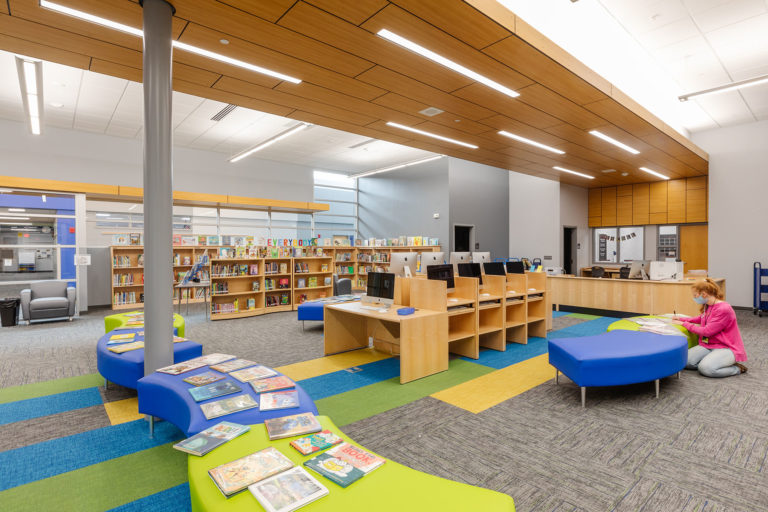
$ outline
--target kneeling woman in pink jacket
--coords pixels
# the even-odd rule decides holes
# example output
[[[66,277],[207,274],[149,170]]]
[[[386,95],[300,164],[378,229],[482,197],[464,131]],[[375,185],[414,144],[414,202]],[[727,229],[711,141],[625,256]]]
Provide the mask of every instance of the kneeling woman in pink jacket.
[[[699,336],[699,344],[689,349],[687,369],[697,369],[703,375],[709,377],[727,377],[746,372],[747,368],[742,363],[747,360],[735,313],[731,305],[724,301],[722,292],[714,281],[708,278],[706,280],[697,282],[692,286],[693,300],[701,305],[701,315],[690,318],[679,318],[675,323],[683,325],[688,331]]]

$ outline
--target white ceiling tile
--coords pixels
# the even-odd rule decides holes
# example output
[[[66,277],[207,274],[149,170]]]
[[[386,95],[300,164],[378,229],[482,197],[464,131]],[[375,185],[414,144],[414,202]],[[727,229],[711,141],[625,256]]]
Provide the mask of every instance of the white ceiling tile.
[[[693,13],[693,19],[701,30],[706,33],[731,25],[768,12],[768,6],[764,0],[731,0],[731,1],[703,11]]]
[[[732,24],[717,30],[707,33],[707,37],[715,52],[723,62],[727,69],[736,70],[754,67],[768,63],[768,13],[741,22]]]
[[[741,89],[740,92],[752,112],[756,116],[764,117],[768,112],[768,84],[763,84]]]
[[[696,25],[690,17],[685,17],[648,32],[638,33],[637,38],[640,43],[650,50],[666,46],[698,36],[700,32]]]
[[[688,9],[692,13],[697,13],[709,10],[722,5],[730,3],[733,0],[683,0],[683,2]]]
[[[739,93],[735,91],[721,93],[698,97],[693,100],[704,108],[720,126],[742,123],[754,120],[754,117]]]

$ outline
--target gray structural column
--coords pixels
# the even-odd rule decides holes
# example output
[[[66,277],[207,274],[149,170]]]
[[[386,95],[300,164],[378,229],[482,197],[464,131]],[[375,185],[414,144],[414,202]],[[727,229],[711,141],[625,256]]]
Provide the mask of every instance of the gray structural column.
[[[144,153],[143,183],[144,187],[144,271],[145,353],[144,374],[149,374],[159,368],[173,363],[173,315],[171,279],[173,270],[172,265],[172,126],[171,122],[172,104],[171,72],[172,58],[172,23],[173,7],[164,0],[143,0],[143,31]]]

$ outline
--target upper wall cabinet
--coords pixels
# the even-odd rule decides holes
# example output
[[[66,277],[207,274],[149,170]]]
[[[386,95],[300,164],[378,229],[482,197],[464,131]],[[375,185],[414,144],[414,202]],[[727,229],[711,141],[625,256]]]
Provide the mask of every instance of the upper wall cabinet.
[[[621,186],[589,189],[588,219],[590,227],[656,224],[707,222],[708,217],[707,206],[707,177],[691,178]]]

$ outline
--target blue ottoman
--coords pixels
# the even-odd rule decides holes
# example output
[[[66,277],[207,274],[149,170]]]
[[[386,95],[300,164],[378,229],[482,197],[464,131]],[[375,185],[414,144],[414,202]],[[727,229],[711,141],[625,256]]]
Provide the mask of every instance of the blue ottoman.
[[[297,309],[298,315],[298,320],[302,322],[302,330],[304,326],[303,322],[307,320],[314,321],[324,321],[324,302],[319,301],[317,302],[308,302],[298,305]]]
[[[105,387],[107,382],[112,382],[133,389],[137,389],[137,381],[144,376],[144,349],[139,349],[117,354],[107,349],[107,340],[115,333],[111,332],[101,337],[97,344],[97,367],[99,372],[105,379]],[[173,343],[174,355],[174,363],[188,360],[202,355],[202,345],[191,341]],[[140,332],[143,328],[119,330],[119,333]],[[141,341],[145,338],[137,334],[134,338],[135,341]]]
[[[638,332],[618,330],[594,336],[548,340],[549,363],[556,368],[558,377],[560,371],[581,387],[582,408],[585,406],[586,387],[624,385],[651,381],[655,381],[656,397],[659,392],[659,379],[679,372],[686,366],[688,345],[686,336],[669,336],[646,332]]]

